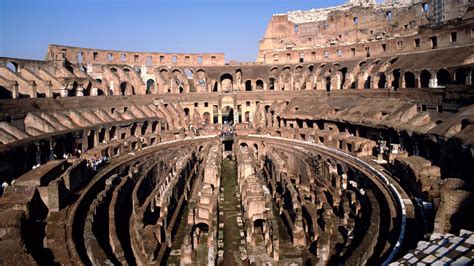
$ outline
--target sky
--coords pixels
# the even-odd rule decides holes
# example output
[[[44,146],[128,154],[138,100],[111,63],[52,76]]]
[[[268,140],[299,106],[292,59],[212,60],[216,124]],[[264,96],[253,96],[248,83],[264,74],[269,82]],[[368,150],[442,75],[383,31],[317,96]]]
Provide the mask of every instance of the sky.
[[[162,52],[191,53],[222,52],[226,54],[226,61],[251,62],[256,60],[259,42],[262,38],[272,15],[278,13],[285,13],[291,10],[303,10],[340,5],[346,2],[345,0],[134,0],[0,0],[0,57],[8,57],[43,60],[49,43],[90,48],[145,52]]]

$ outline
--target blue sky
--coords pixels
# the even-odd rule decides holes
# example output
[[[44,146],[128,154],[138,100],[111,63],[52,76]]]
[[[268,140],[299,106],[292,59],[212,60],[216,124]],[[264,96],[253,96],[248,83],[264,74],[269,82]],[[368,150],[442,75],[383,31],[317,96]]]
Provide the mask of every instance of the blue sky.
[[[227,61],[255,61],[258,50],[258,42],[262,37],[272,14],[285,12],[291,10],[304,10],[313,8],[333,6],[341,4],[346,0],[176,0],[15,0],[0,0],[0,56],[33,59],[44,59],[48,43],[105,49],[152,52],[225,52]]]

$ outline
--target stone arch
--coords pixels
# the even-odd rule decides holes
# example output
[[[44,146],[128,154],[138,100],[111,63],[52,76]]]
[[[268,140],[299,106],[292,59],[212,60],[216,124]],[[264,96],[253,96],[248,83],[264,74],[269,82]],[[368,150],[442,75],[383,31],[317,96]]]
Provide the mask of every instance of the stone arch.
[[[430,80],[432,77],[431,73],[429,71],[425,70],[422,70],[420,74],[420,79],[421,87],[424,88],[428,88],[429,86]]]
[[[146,85],[146,94],[152,94],[155,90],[155,83],[154,79],[148,79]]]
[[[367,75],[367,77],[364,83],[364,89],[370,89],[372,86],[372,79],[370,75]]]
[[[269,79],[270,81],[269,86],[269,90],[275,90],[275,80],[276,82],[275,78],[271,78]]]
[[[264,90],[264,81],[260,79],[259,78],[256,82],[256,90]]]
[[[120,95],[122,96],[129,95],[129,86],[128,82],[121,82],[120,87]]]
[[[232,75],[228,73],[224,73],[226,74],[221,75],[220,80],[221,87],[221,91],[229,91],[233,89],[233,82],[234,80]]]
[[[211,118],[211,116],[209,112],[204,112],[203,117],[204,122],[206,125],[210,124]]]
[[[451,83],[451,79],[450,74],[447,69],[439,69],[436,75],[437,76],[438,84],[441,85],[447,85]]]
[[[12,71],[12,72],[17,73],[18,73],[20,69],[19,70],[19,65],[15,62],[11,61],[7,63],[5,67]]]
[[[105,128],[101,128],[99,131],[98,138],[98,143],[103,143],[105,140],[106,133],[106,129]]]
[[[377,84],[379,89],[383,89],[386,88],[387,83],[387,79],[385,74],[383,72],[379,72],[381,73],[378,73],[378,84]]]
[[[94,130],[90,130],[87,135],[87,148],[88,150],[94,148],[96,144],[95,143],[95,132]]]
[[[142,125],[141,130],[141,134],[142,136],[146,135],[146,134],[148,127],[148,121],[145,121]]]
[[[464,68],[457,68],[455,74],[455,84],[461,85],[465,85],[466,83],[467,74],[467,70]]]
[[[0,99],[11,99],[13,96],[10,90],[9,90],[2,86],[0,86]]]
[[[253,90],[252,86],[252,82],[251,80],[247,80],[245,83],[245,91],[251,91]]]
[[[413,72],[408,71],[404,73],[405,88],[416,88],[416,78]]]
[[[116,138],[116,133],[117,129],[116,126],[112,126],[109,131],[109,139],[112,140],[115,138]]]

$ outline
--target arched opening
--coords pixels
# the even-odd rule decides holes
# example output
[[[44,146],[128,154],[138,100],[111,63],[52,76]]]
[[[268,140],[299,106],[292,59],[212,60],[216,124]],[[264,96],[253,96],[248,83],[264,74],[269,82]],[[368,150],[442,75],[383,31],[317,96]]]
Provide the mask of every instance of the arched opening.
[[[367,78],[365,82],[364,83],[364,89],[369,89],[371,88],[371,84],[372,80],[371,81],[371,76],[367,76]]]
[[[264,233],[265,221],[262,219],[256,219],[253,224],[254,228],[254,232],[255,242],[257,246],[264,244]]]
[[[184,88],[180,86],[179,88],[179,92],[180,94],[184,93]]]
[[[248,123],[250,122],[250,113],[248,110],[246,113],[245,111],[244,118],[245,120],[244,121]]]
[[[422,89],[423,88],[427,88],[429,87],[429,83],[431,78],[431,73],[429,71],[425,70],[423,70],[420,75],[420,80]]]
[[[102,128],[99,132],[99,143],[103,143],[105,140],[105,136],[106,132],[105,128]]]
[[[153,134],[155,132],[157,132],[158,126],[158,121],[154,121],[152,124],[152,130]]]
[[[392,88],[393,86],[394,90],[397,90],[400,86],[400,78],[401,72],[400,74],[400,69],[395,69],[393,72],[393,79],[394,77],[392,84]]]
[[[347,67],[342,68],[341,70],[339,70],[341,73],[341,81],[340,88],[341,90],[345,88],[344,87],[346,80],[346,75],[348,70]]]
[[[116,127],[114,126],[113,125],[109,131],[109,139],[112,140],[116,137]]]
[[[242,142],[241,144],[240,142],[240,147],[243,148],[248,148],[248,144],[244,142]]]
[[[148,79],[147,81],[146,94],[152,94],[154,92],[155,88],[155,81],[152,79]]]
[[[95,145],[95,132],[94,130],[90,130],[88,136],[87,135],[87,140],[88,146],[87,144],[88,149],[92,149]]]
[[[193,238],[195,237],[193,244],[195,243],[199,246],[194,246],[193,249],[197,251],[196,256],[201,256],[208,255],[203,253],[207,253],[207,244],[206,246],[209,231],[209,227],[207,224],[203,223],[199,223],[195,225],[194,225],[192,230],[192,234]],[[199,248],[200,245],[203,245],[203,248]]]
[[[127,88],[128,86],[127,82],[122,82],[120,85],[120,92],[122,96],[125,96],[127,92]]]
[[[269,90],[275,90],[275,79],[274,78],[270,78]]]
[[[76,96],[77,94],[77,90],[78,84],[77,82],[73,82],[73,84],[72,85],[68,91],[68,96]]]
[[[416,88],[416,82],[415,75],[411,72],[405,72],[404,76],[405,84],[405,88]]]
[[[131,127],[130,134],[132,136],[136,136],[136,134],[137,124],[135,123],[133,123]]]
[[[2,86],[0,86],[0,99],[11,99],[13,97],[11,91],[10,91],[4,87]]]
[[[234,120],[233,122],[234,116],[234,112],[233,108],[229,106],[225,106],[222,110],[222,123],[225,124],[233,124]]]
[[[186,117],[189,118],[189,112],[190,112],[189,108],[184,108],[183,110]]]
[[[13,72],[16,73],[20,72],[19,71],[18,64],[14,62],[10,62],[6,64],[6,68],[7,68]]]
[[[383,73],[379,73],[379,77],[378,86],[379,89],[383,89],[386,88],[386,75]]]
[[[447,85],[451,83],[451,80],[449,72],[445,69],[441,69],[437,72],[437,76],[438,84],[441,85]]]
[[[462,68],[460,68],[456,70],[455,75],[455,83],[459,85],[465,85],[466,83],[466,69]]]
[[[331,90],[331,80],[330,76],[328,76],[325,78],[326,82],[326,92],[330,92]]]
[[[211,116],[209,112],[205,112],[203,115],[203,119],[206,126],[207,125],[210,123]]]
[[[263,90],[264,88],[264,82],[261,80],[257,80],[256,83],[256,90]]]
[[[188,79],[193,79],[193,74],[192,70],[188,69],[185,69],[184,71],[187,78]]]
[[[248,91],[252,91],[252,82],[251,80],[247,80],[245,83],[245,90]]]
[[[142,136],[146,135],[148,126],[148,123],[149,122],[145,121],[142,126],[141,130],[141,134]]]
[[[231,74],[225,73],[227,74],[222,75],[220,79],[221,85],[221,90],[224,91],[231,91],[233,88],[233,78]]]

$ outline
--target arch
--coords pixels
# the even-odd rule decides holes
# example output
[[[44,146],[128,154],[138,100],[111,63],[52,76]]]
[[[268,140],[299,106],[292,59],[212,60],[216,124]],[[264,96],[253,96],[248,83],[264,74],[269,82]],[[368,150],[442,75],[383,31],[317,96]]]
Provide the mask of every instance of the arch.
[[[408,71],[404,73],[405,88],[415,88],[416,86],[416,79],[414,73]]]
[[[383,73],[381,72],[377,75],[379,76],[378,87],[379,89],[383,89],[386,88],[386,75]]]
[[[112,140],[116,137],[116,126],[112,126],[109,131],[109,139]]]
[[[348,70],[348,68],[346,67],[343,68],[338,71],[341,73],[341,79],[340,88],[341,90],[345,88],[344,87],[346,81],[346,77]]]
[[[264,84],[263,80],[260,79],[256,81],[256,90],[263,90],[264,88]]]
[[[77,91],[78,83],[75,81],[74,81],[71,87],[68,91],[68,96],[75,96],[77,95]]]
[[[120,95],[124,96],[127,95],[128,91],[128,82],[122,82],[120,85]]]
[[[19,68],[17,63],[13,62],[9,62],[6,64],[6,68],[10,69],[12,72],[17,73],[19,72]]]
[[[250,121],[250,112],[248,111],[246,111],[244,115],[244,122],[245,122],[249,123]]]
[[[190,110],[188,109],[190,108],[184,108],[183,110],[186,117],[189,117]]]
[[[247,80],[245,83],[245,91],[252,91],[253,87],[252,89],[252,82],[251,80]]]
[[[142,137],[144,134],[145,136],[148,128],[148,123],[146,120],[142,125],[141,129],[141,133]]]
[[[189,79],[193,79],[193,71],[190,69],[186,68],[184,71],[187,78]]]
[[[205,112],[203,115],[203,119],[205,124],[207,125],[211,123],[210,122],[211,116],[209,112]]]
[[[133,123],[130,130],[130,135],[132,136],[136,136],[136,134],[137,124],[135,123]]]
[[[270,90],[275,90],[275,78],[270,78],[269,89]]]
[[[105,140],[105,135],[106,131],[105,128],[101,128],[99,132],[99,138],[98,142],[101,143],[103,143]]]
[[[110,70],[111,72],[116,73],[117,72],[117,68],[113,67],[111,67]]]
[[[466,72],[467,72],[465,68],[460,68],[456,70],[455,75],[455,84],[461,85],[465,85],[466,83],[466,76],[467,78]]]
[[[331,79],[329,75],[328,76],[327,75],[325,79],[326,81],[326,92],[330,92],[331,90]]]
[[[364,83],[364,89],[370,89],[371,87],[371,85],[372,79],[370,75],[368,75]]]
[[[426,70],[423,70],[420,75],[420,80],[422,89],[423,88],[428,88],[429,86],[430,80],[432,77],[430,72]]]
[[[146,84],[147,84],[146,90],[146,94],[152,94],[153,91],[154,93],[155,87],[155,81],[152,79],[148,79]]]
[[[438,70],[437,74],[436,74],[439,86],[440,85],[447,85],[451,83],[451,80],[449,72],[445,69],[441,69],[439,70]]]
[[[233,108],[229,106],[226,106],[222,108],[222,123],[225,124],[233,124],[234,120],[234,112]]]
[[[221,90],[224,91],[229,91],[233,89],[233,76],[227,72],[220,77],[221,86]]]
[[[240,147],[243,148],[247,148],[248,146],[248,144],[244,142],[242,142],[241,144],[240,142]]]
[[[92,149],[95,145],[95,132],[94,130],[90,130],[88,133],[87,138],[87,149]]]
[[[152,132],[156,132],[158,128],[158,121],[154,121],[152,124]]]
[[[394,90],[397,90],[400,86],[400,78],[401,72],[400,74],[400,69],[395,69],[393,72],[393,77],[392,88],[393,86]]]
[[[11,99],[13,97],[11,91],[10,91],[4,87],[2,86],[0,86],[0,99]]]

